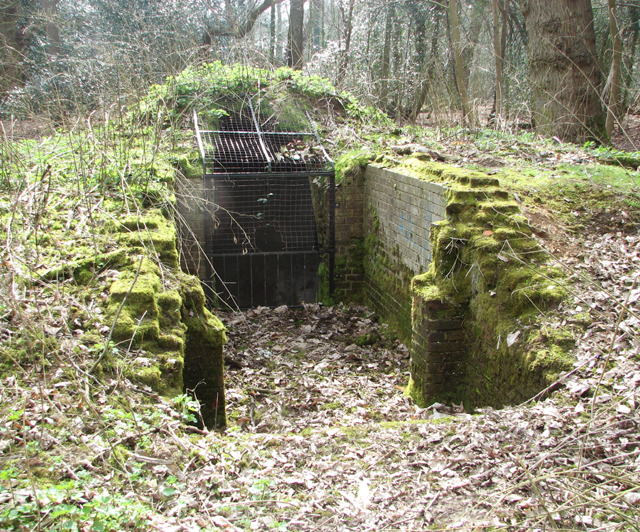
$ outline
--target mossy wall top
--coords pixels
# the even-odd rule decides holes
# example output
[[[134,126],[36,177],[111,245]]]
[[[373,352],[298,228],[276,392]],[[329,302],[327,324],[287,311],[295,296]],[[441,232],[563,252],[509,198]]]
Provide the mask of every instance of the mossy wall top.
[[[414,382],[410,390],[420,405],[439,400],[462,401],[468,406],[512,404],[531,397],[554,381],[560,372],[571,368],[572,361],[567,351],[571,344],[572,334],[555,322],[555,310],[566,296],[562,274],[551,263],[551,259],[533,238],[529,224],[510,194],[499,187],[499,181],[485,174],[409,158],[401,167],[420,178],[443,182],[447,188],[446,219],[433,225],[431,233],[432,261],[428,271],[413,279],[413,325],[425,342],[414,342],[413,359]],[[449,340],[438,334],[438,312],[445,321],[459,320],[464,332],[464,338],[453,341],[456,360],[449,359],[445,343]],[[456,379],[442,380],[442,368],[459,366],[465,367],[462,373],[456,369]],[[446,387],[431,387],[437,379],[447,383]],[[432,309],[432,315],[425,316],[426,309]]]

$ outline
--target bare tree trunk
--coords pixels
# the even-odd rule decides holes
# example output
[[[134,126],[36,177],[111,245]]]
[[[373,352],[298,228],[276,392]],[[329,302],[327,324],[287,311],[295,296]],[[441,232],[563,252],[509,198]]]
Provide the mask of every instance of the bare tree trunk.
[[[8,91],[23,83],[23,77],[20,65],[24,43],[22,35],[18,28],[17,24],[19,16],[19,0],[11,0],[0,3],[0,94]]]
[[[48,41],[47,51],[50,56],[54,56],[59,54],[61,50],[61,44],[59,28],[55,20],[55,17],[57,13],[57,6],[58,0],[41,0],[41,7],[46,18],[45,23],[45,30],[47,35]]]
[[[343,32],[344,34],[344,47],[339,54],[341,55],[339,68],[337,76],[337,84],[340,84],[344,78],[349,61],[350,48],[353,25],[353,12],[355,0],[349,0],[348,13],[343,12],[344,28]]]
[[[500,57],[502,58],[503,74],[502,84],[503,98],[503,111],[505,121],[508,117],[509,112],[508,107],[508,87],[505,87],[504,80],[504,59],[506,55],[506,51],[507,37],[509,30],[510,4],[511,0],[504,0],[504,4],[502,13],[503,17],[503,22],[501,34],[500,51]]]
[[[421,111],[427,96],[428,86],[428,80],[426,79],[427,49],[427,13],[422,5],[412,2],[407,4],[407,9],[411,22],[414,38],[414,44],[415,54],[413,60],[415,66],[419,77],[415,86],[413,100],[409,114],[409,118],[410,122],[415,123]]]
[[[590,0],[555,0],[553,10],[547,0],[521,0],[523,13],[528,35],[528,50],[531,82],[533,95],[532,108],[534,122],[538,131],[571,142],[579,142],[589,139],[606,137],[605,114],[601,106],[598,92],[601,84],[601,76],[597,64],[593,15]]]
[[[272,5],[270,9],[270,31],[269,58],[271,65],[275,64],[276,44],[276,6]]]
[[[501,43],[501,36],[500,32],[503,27],[500,20],[500,0],[492,0],[493,14],[493,39],[495,62],[496,71],[494,117],[494,126],[499,130],[503,125],[503,72],[504,58]]]
[[[388,83],[390,75],[391,55],[391,48],[393,25],[393,20],[395,17],[395,7],[393,3],[387,0],[385,5],[386,11],[386,15],[384,35],[384,41],[381,64],[380,101],[382,108],[386,109],[388,90]]]
[[[280,37],[283,35],[282,10],[282,4],[278,3],[276,6],[276,50],[275,55],[277,60],[280,65],[283,60],[284,55],[283,49],[284,39]]]
[[[605,126],[607,137],[611,137],[616,120],[617,120],[620,89],[622,46],[622,42],[616,15],[616,4],[615,0],[608,0],[608,9],[610,25],[610,29],[613,46],[613,53],[610,77],[611,81],[611,89],[607,109],[606,126]]]
[[[462,52],[457,0],[449,0],[449,13],[453,38],[457,85],[463,112],[463,120],[472,124],[476,121],[472,118],[464,76]]]
[[[287,62],[288,66],[296,70],[301,70],[303,66],[303,50],[304,44],[303,37],[304,17],[304,0],[291,0],[290,5],[289,30],[288,37]]]
[[[309,46],[311,53],[319,52],[322,48],[323,35],[323,0],[311,0],[309,5],[310,11],[309,23],[310,31],[310,41],[311,45]]]
[[[208,28],[204,40],[206,45],[211,42],[211,37],[219,37],[224,36],[228,37],[241,38],[248,34],[253,28],[259,16],[273,6],[280,3],[285,0],[265,0],[246,14],[245,20],[239,21],[235,20],[232,7],[230,0],[225,1],[226,25],[210,28]]]
[[[484,18],[484,13],[486,5],[486,0],[475,0],[473,3],[474,13],[472,13],[471,20],[467,34],[467,44],[463,47],[461,52],[463,64],[465,86],[468,90],[472,66],[475,52],[478,47],[479,36],[483,26]]]

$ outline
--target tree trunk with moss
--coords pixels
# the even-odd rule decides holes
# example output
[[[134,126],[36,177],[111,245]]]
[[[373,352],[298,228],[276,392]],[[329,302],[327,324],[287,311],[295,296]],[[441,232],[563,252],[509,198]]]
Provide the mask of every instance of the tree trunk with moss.
[[[615,123],[618,119],[620,92],[621,67],[622,51],[622,41],[616,14],[616,0],[608,0],[608,12],[609,16],[611,37],[613,45],[613,53],[611,69],[609,77],[610,79],[610,91],[607,109],[606,128],[606,133],[609,138],[612,134]]]
[[[504,122],[503,109],[503,79],[504,51],[502,45],[502,37],[505,33],[504,28],[505,26],[506,14],[501,12],[500,0],[492,0],[493,20],[493,36],[494,56],[496,72],[495,83],[494,118],[494,125],[498,130],[502,127]]]
[[[593,16],[590,0],[521,0],[522,9],[529,38],[528,49],[531,85],[533,94],[532,109],[534,123],[538,132],[572,142],[581,142],[588,139],[601,139],[605,137],[605,115],[599,96],[601,77],[597,62]]]
[[[453,39],[454,55],[456,74],[456,81],[461,105],[463,112],[463,120],[472,124],[475,122],[472,113],[465,82],[464,69],[464,63],[461,40],[457,0],[449,0],[449,14]]]

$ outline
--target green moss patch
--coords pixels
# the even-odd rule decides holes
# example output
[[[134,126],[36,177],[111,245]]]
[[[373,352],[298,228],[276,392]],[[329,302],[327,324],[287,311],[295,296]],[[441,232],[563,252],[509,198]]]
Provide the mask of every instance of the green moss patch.
[[[133,363],[117,363],[125,375],[169,396],[182,394],[185,389],[201,402],[203,423],[209,427],[226,425],[222,350],[225,340],[225,332],[222,323],[205,308],[206,300],[199,280],[177,270],[176,234],[174,225],[156,209],[125,219],[119,224],[118,242],[132,257],[111,286],[106,318],[113,323],[112,338],[118,345],[141,350],[142,356],[136,358]]]

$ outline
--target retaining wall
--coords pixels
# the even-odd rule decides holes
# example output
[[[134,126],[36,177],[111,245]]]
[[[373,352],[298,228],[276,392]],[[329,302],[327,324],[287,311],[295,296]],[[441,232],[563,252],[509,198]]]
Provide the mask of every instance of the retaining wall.
[[[205,229],[207,212],[204,207],[205,203],[205,195],[204,182],[201,176],[182,179],[176,184],[176,194],[178,205],[178,209],[181,219],[177,226],[180,243],[180,262],[182,270],[204,280],[206,276],[206,259],[203,252],[205,241]]]
[[[368,165],[365,175],[365,238],[366,244],[365,267],[365,290],[368,301],[382,318],[394,325],[403,341],[409,344],[412,336],[411,299],[411,279],[416,275],[427,270],[432,259],[430,233],[433,223],[445,218],[446,196],[446,187],[375,166]]]
[[[536,324],[541,311],[554,310],[566,293],[549,280],[557,274],[545,264],[547,258],[531,235],[531,228],[508,192],[500,188],[498,180],[481,173],[414,159],[405,162],[401,170],[417,177],[370,165],[365,169],[357,165],[349,169],[336,190],[335,275],[335,301],[364,301],[371,305],[382,320],[391,324],[405,343],[411,347],[411,380],[408,391],[421,406],[436,401],[462,401],[469,407],[483,405],[499,406],[515,403],[537,394],[573,363],[566,351],[571,344],[570,332],[552,333],[546,325],[540,331]],[[191,239],[196,241],[204,228],[203,210],[197,200],[187,200],[182,207],[183,216],[191,226]],[[329,201],[323,187],[318,187],[314,203],[319,228],[326,225]],[[191,271],[201,271],[203,263],[183,249],[182,265]],[[518,329],[517,341],[504,341]],[[193,197],[201,193],[193,182]]]

